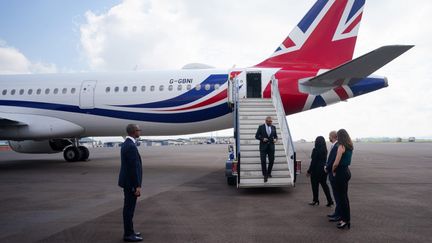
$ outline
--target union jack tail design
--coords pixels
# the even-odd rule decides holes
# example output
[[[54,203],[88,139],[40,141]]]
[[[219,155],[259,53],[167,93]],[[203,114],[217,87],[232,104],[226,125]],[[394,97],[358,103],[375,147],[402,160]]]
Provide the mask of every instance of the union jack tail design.
[[[352,59],[358,32],[362,16],[365,0],[318,0],[284,41],[277,48],[271,57],[256,66],[261,67],[276,67],[287,68],[291,66],[324,69],[330,69],[340,65]]]

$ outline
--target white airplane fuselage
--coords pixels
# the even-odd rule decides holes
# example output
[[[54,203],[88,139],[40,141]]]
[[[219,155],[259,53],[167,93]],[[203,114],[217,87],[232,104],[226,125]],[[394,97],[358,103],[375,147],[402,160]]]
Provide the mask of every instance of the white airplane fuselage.
[[[0,76],[0,102],[1,112],[15,114],[40,116],[65,120],[83,128],[79,135],[74,133],[74,137],[99,136],[119,136],[125,133],[125,126],[129,123],[136,123],[141,126],[143,135],[168,135],[198,133],[223,129],[232,127],[232,114],[227,102],[228,70],[205,69],[201,70],[151,71],[143,71],[115,73],[42,74],[38,75],[6,75]],[[42,134],[17,133],[9,132],[10,136],[6,136],[4,131],[1,139],[19,140],[24,139],[45,139]]]

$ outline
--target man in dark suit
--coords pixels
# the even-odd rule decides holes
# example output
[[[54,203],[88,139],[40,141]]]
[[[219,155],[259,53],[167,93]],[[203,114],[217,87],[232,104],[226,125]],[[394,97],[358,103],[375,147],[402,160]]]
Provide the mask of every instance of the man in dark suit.
[[[329,135],[329,139],[332,144],[328,159],[324,169],[328,173],[330,182],[332,188],[333,196],[335,200],[335,204],[336,204],[334,213],[327,216],[330,218],[329,221],[334,222],[339,221],[340,217],[339,206],[339,196],[336,191],[335,188],[335,178],[332,172],[332,170],[333,164],[336,158],[338,146],[337,137],[337,132],[335,131],[331,131]]]
[[[264,182],[267,182],[268,178],[273,176],[271,174],[274,161],[275,148],[275,144],[278,138],[277,136],[276,127],[272,125],[272,117],[266,117],[265,124],[260,125],[257,130],[255,137],[258,140],[260,140],[260,146],[259,144],[261,163],[262,173],[264,177]],[[269,161],[268,170],[266,167],[266,159],[267,155]]]
[[[140,130],[138,126],[134,124],[129,124],[126,129],[128,135],[121,147],[121,166],[118,185],[123,188],[124,194],[123,220],[124,226],[124,241],[133,242],[142,241],[141,233],[134,231],[133,223],[132,219],[133,219],[137,198],[141,195],[142,173],[142,165],[141,158],[136,145],[136,140],[140,135]]]

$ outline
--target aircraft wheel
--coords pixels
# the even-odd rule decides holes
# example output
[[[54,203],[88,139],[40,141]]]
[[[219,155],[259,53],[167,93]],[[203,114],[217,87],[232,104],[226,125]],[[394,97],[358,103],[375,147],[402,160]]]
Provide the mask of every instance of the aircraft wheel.
[[[79,157],[79,161],[84,161],[88,160],[89,156],[89,151],[87,147],[83,146],[79,146],[78,149],[80,150],[81,154],[80,159]]]
[[[67,147],[64,151],[63,156],[64,154],[64,159],[69,162],[75,162],[79,160],[81,156],[81,150],[76,147],[70,146],[72,147]]]

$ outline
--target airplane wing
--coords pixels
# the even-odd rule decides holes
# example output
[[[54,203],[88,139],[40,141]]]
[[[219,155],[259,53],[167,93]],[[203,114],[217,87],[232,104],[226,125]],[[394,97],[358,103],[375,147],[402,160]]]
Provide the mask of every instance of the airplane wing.
[[[57,138],[64,138],[80,136],[85,131],[82,127],[69,121],[54,117],[45,116],[29,114],[20,114],[0,112],[0,140],[17,140],[34,139]]]
[[[335,68],[321,74],[313,78],[309,78],[299,81],[299,88],[301,92],[318,95],[341,85],[350,85],[354,84],[361,79],[370,75],[388,63],[413,47],[413,45],[393,45],[389,46],[384,46],[377,49]]]

